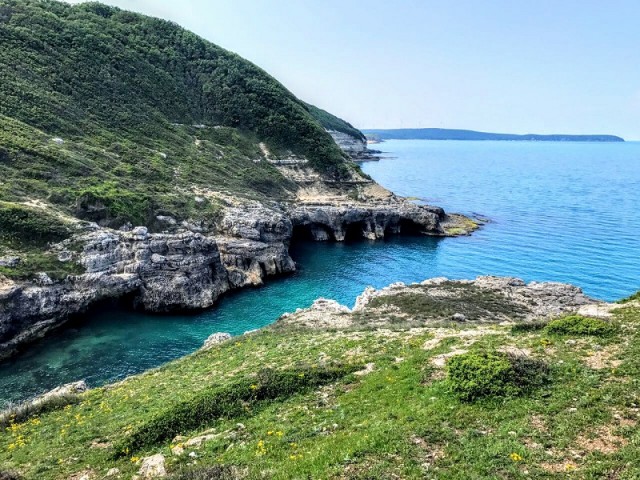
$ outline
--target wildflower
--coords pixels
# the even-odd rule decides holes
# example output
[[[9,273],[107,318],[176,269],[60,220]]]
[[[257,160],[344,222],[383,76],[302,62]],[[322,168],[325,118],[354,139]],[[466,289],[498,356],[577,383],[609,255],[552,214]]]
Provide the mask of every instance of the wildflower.
[[[522,461],[523,459],[523,457],[518,454],[519,453],[514,452],[509,455],[509,456],[512,461],[517,462]]]
[[[284,434],[285,433],[281,431],[277,431],[276,434],[280,439]]]
[[[255,390],[259,387],[255,384],[253,384],[249,387],[253,390]]]
[[[40,425],[42,423],[40,419],[36,417],[34,418],[32,418],[29,422],[31,425],[36,426]]]
[[[140,458],[136,456],[132,456],[130,460],[132,464],[133,463],[137,463],[140,459]]]
[[[299,373],[298,376],[299,378],[303,378],[305,376],[304,373]]]
[[[259,440],[257,444],[257,449],[256,454],[259,456],[266,454],[266,450],[265,443],[263,440]]]
[[[577,469],[576,465],[572,463],[567,463],[564,468],[566,472],[567,471],[572,471]]]
[[[274,432],[272,431],[268,431],[267,434],[269,436],[273,435]]]
[[[291,448],[297,448],[297,443],[293,442],[291,442],[290,445]]]

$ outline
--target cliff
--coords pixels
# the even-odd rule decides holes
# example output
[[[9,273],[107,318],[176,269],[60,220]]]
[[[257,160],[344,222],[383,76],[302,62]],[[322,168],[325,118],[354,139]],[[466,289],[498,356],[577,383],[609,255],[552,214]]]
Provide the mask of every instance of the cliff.
[[[380,290],[366,289],[352,308],[321,298],[312,307],[287,314],[270,327],[234,338],[220,333],[212,335],[201,350],[155,370],[88,392],[82,383],[68,385],[36,401],[0,415],[0,476],[29,479],[167,478],[177,480],[200,478],[246,479],[251,478],[490,478],[498,472],[505,478],[550,478],[569,475],[579,478],[636,478],[640,473],[634,440],[638,434],[637,384],[640,306],[637,301],[610,305],[590,298],[574,286],[556,283],[527,283],[515,278],[482,277],[462,282],[439,278],[413,284],[394,284]]]
[[[103,300],[126,299],[131,307],[157,313],[210,307],[227,290],[262,283],[267,276],[285,274],[296,269],[287,249],[294,235],[321,241],[342,241],[348,238],[377,239],[400,233],[440,235],[469,233],[477,225],[436,207],[418,206],[392,195],[363,174],[350,157],[364,145],[364,135],[348,123],[295,97],[282,85],[257,66],[169,22],[94,3],[74,5],[48,0],[0,0],[0,67],[4,73],[0,91],[0,359]],[[328,131],[339,136],[337,145]]]

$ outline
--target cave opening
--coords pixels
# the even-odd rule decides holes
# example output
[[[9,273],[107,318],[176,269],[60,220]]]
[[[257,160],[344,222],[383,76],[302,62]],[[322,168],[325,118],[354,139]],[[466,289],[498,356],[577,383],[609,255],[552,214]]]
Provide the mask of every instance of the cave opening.
[[[399,225],[399,233],[403,235],[420,236],[424,234],[422,226],[416,223],[411,220],[405,219],[401,219]]]
[[[365,238],[363,234],[367,227],[366,222],[362,221],[358,221],[345,225],[345,236],[344,241],[359,241]]]
[[[334,236],[331,233],[325,226],[317,224],[305,224],[303,225],[295,225],[292,232],[291,243],[314,241],[330,241],[335,240]]]

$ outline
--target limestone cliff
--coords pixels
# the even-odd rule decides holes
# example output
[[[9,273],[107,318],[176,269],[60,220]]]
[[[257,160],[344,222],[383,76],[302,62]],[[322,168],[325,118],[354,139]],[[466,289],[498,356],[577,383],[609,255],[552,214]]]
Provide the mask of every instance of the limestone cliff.
[[[85,222],[78,224],[79,233],[53,247],[60,257],[83,266],[86,272],[57,282],[42,274],[36,282],[16,282],[4,279],[0,287],[0,358],[10,356],[21,346],[43,335],[102,300],[127,298],[132,307],[151,312],[167,312],[211,307],[222,294],[231,289],[263,284],[265,277],[293,272],[297,267],[287,251],[294,235],[316,241],[341,241],[360,238],[373,240],[396,234],[419,234],[443,236],[451,232],[456,234],[467,233],[476,226],[464,217],[446,214],[441,208],[411,203],[388,192],[371,180],[360,178],[347,185],[321,180],[295,166],[284,166],[283,172],[301,183],[297,201],[267,204],[238,198],[226,207],[214,227],[207,230],[191,225],[176,225],[164,218],[169,229],[164,233],[150,233],[146,227],[112,229]]]

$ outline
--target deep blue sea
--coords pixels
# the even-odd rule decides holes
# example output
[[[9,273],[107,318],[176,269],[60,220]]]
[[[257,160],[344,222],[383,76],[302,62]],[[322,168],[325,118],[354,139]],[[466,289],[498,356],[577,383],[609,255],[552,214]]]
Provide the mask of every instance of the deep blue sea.
[[[489,274],[518,276],[527,280],[550,280],[574,283],[593,296],[611,301],[640,290],[640,142],[615,143],[404,141],[389,141],[379,145],[388,158],[362,165],[365,172],[396,193],[439,205],[449,211],[483,215],[492,221],[470,237],[439,239],[426,237],[390,238],[386,241],[339,244],[310,243],[294,245],[291,252],[300,269],[292,276],[270,280],[265,287],[237,292],[224,297],[215,308],[195,315],[157,316],[112,310],[92,313],[82,322],[53,335],[30,348],[27,353],[0,365],[0,402],[23,399],[67,382],[84,379],[94,386],[146,370],[196,350],[211,333],[220,331],[235,334],[268,325],[283,313],[310,305],[316,297],[325,296],[351,306],[357,296],[368,284],[379,288],[395,281],[412,282],[435,276],[466,278]]]

